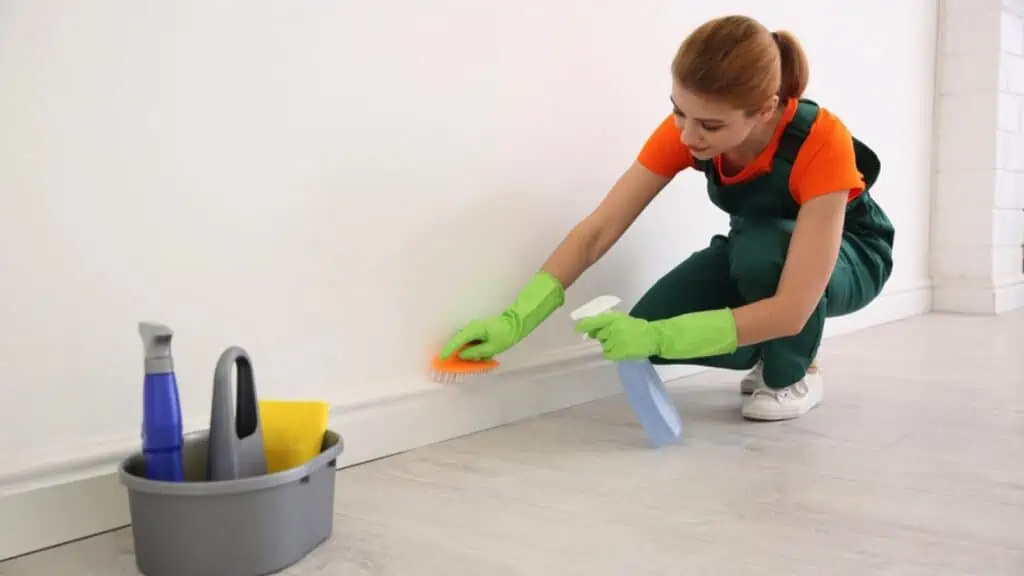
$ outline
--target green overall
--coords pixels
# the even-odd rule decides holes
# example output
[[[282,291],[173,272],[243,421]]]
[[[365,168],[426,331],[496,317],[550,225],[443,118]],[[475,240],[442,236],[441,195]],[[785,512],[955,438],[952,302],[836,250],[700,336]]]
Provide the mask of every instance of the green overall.
[[[713,236],[709,246],[693,254],[655,283],[631,310],[633,317],[656,320],[707,309],[735,308],[773,296],[779,283],[799,207],[789,188],[789,175],[795,159],[817,116],[818,105],[805,99],[800,100],[796,114],[781,136],[769,173],[732,185],[722,185],[712,161],[697,161],[697,168],[705,173],[710,201],[731,216],[729,234]],[[843,237],[835,268],[820,302],[801,332],[795,335],[740,348],[731,354],[687,360],[670,360],[658,357],[650,358],[654,364],[688,364],[747,371],[762,359],[764,380],[768,387],[781,388],[803,379],[820,346],[826,318],[844,315],[863,308],[878,295],[892,272],[893,225],[869,194],[880,173],[880,162],[874,152],[854,137],[857,168],[865,179],[865,190],[847,206]]]

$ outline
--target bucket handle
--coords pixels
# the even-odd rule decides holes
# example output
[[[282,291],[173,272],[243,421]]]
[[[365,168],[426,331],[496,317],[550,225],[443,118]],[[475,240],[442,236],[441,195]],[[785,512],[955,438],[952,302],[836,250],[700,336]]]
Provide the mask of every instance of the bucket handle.
[[[211,480],[232,480],[266,473],[266,466],[256,390],[251,359],[245,350],[233,345],[221,354],[215,369],[213,397],[210,419],[210,437],[208,469]],[[232,369],[237,369],[237,384],[233,386]],[[236,399],[232,407],[232,395]]]
[[[231,413],[232,428],[237,439],[244,439],[255,433],[259,428],[259,417],[252,362],[246,350],[234,345],[223,352],[216,366],[214,381],[214,413],[210,417],[215,419],[224,417],[225,408],[230,405],[230,397],[235,396],[235,405]],[[233,367],[237,372],[237,382],[233,395],[231,389],[233,381],[232,374]]]

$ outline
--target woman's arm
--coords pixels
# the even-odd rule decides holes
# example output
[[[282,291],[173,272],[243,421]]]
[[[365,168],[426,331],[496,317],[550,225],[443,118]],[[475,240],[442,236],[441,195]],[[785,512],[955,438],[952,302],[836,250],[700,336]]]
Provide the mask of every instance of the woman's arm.
[[[572,229],[544,264],[541,272],[535,273],[517,295],[515,300],[502,314],[472,321],[449,340],[441,352],[441,358],[446,358],[468,344],[476,342],[460,352],[459,357],[468,360],[478,360],[492,357],[513,346],[524,338],[564,302],[564,292],[585,270],[599,259],[621,236],[644,209],[672,178],[656,174],[636,161],[616,182],[596,209]]]
[[[543,265],[541,269],[556,277],[566,289],[579,278],[583,272],[599,260],[620,238],[647,206],[672,179],[654,173],[638,162],[634,162],[617,181],[596,209],[571,230]]]
[[[798,215],[778,288],[774,296],[733,310],[739,347],[798,334],[804,327],[823,295],[835,266],[841,244],[848,191],[840,191],[818,196],[802,205]]]

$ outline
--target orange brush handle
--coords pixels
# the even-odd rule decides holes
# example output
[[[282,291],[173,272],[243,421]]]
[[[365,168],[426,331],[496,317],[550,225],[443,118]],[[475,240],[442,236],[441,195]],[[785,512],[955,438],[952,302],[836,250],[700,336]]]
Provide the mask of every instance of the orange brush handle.
[[[455,373],[471,373],[484,371],[493,369],[499,366],[499,362],[493,359],[485,360],[466,360],[459,357],[460,351],[476,343],[470,343],[456,351],[448,359],[441,359],[439,355],[434,357],[432,364],[433,369],[438,372]]]

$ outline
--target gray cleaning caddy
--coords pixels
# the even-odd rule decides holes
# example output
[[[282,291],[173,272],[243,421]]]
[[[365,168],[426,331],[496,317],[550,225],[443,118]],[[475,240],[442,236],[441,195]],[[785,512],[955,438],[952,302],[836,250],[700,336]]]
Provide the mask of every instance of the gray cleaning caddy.
[[[124,459],[119,468],[120,481],[127,488],[137,568],[147,576],[267,576],[295,564],[332,535],[333,525],[336,461],[343,448],[343,440],[337,432],[326,430],[319,455],[299,466],[267,475],[261,449],[259,420],[250,360],[243,350],[234,346],[222,354],[214,377],[214,400],[210,430],[184,436],[183,452],[185,482],[153,481],[145,476],[145,461],[141,452]],[[232,367],[238,371],[237,410],[230,406]]]

